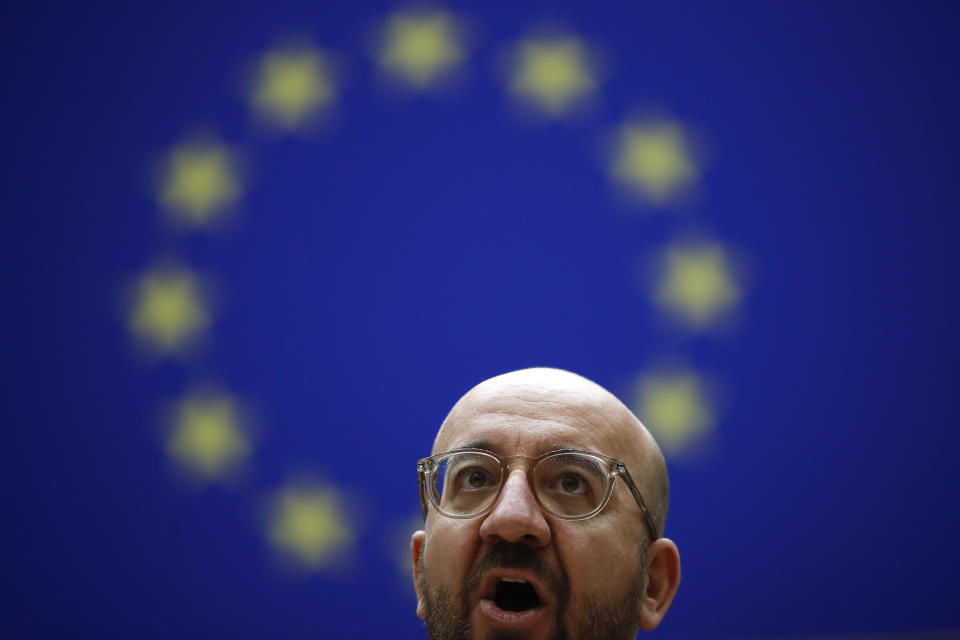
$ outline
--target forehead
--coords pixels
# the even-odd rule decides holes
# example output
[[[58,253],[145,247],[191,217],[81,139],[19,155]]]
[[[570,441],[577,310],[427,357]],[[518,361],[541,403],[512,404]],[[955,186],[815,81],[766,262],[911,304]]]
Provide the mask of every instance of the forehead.
[[[625,409],[612,396],[608,399],[599,394],[569,389],[548,389],[525,386],[486,389],[468,394],[452,410],[436,439],[434,453],[462,447],[478,447],[488,449],[502,455],[535,455],[558,448],[573,448],[589,450],[615,457],[632,457],[634,429],[622,413]]]

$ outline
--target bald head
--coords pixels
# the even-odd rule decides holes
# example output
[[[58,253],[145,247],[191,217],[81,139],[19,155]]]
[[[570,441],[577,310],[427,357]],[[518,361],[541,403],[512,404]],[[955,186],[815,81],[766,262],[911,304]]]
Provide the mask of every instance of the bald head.
[[[560,427],[567,443],[582,442],[581,448],[592,448],[597,451],[624,460],[637,483],[649,510],[658,536],[662,536],[667,512],[669,486],[664,456],[650,433],[631,411],[610,392],[590,380],[568,371],[550,368],[531,368],[510,372],[481,382],[462,397],[450,411],[436,437],[433,449],[434,453],[472,444],[461,439],[467,424],[474,438],[488,426],[496,425],[502,440],[502,424],[514,424],[519,435],[530,436],[538,433],[555,434]],[[522,455],[536,455],[535,451],[522,451]]]

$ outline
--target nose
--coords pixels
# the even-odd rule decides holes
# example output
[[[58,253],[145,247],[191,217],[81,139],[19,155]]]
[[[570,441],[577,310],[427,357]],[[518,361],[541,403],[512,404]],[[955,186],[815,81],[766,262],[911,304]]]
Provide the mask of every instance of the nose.
[[[551,529],[528,484],[526,474],[523,469],[518,468],[511,471],[505,481],[494,507],[484,519],[479,532],[481,538],[492,545],[502,542],[521,543],[533,548],[545,547],[551,541]]]

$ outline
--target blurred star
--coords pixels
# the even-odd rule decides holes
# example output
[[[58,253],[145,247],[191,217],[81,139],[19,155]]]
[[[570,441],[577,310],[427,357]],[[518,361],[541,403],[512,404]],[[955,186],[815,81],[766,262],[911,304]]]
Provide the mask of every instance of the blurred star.
[[[699,172],[695,162],[691,141],[678,123],[667,121],[643,123],[631,123],[622,127],[617,139],[611,171],[612,177],[652,204],[661,205],[671,200],[698,178]]]
[[[464,57],[463,47],[457,24],[449,13],[439,11],[429,12],[399,12],[389,19],[380,45],[379,62],[384,70],[415,90],[427,89],[459,65]]]
[[[320,109],[329,104],[337,95],[328,63],[318,50],[309,48],[290,49],[267,52],[263,55],[256,69],[252,101],[253,108],[263,119],[278,127],[289,130],[298,128]]]
[[[161,204],[173,214],[191,225],[200,226],[207,224],[240,196],[240,185],[237,177],[236,162],[227,147],[214,141],[193,141],[178,145],[170,152],[160,195]]]
[[[190,271],[177,267],[157,267],[142,275],[138,283],[128,321],[128,328],[143,344],[152,350],[164,353],[182,352],[210,323],[208,305],[203,296],[196,276]]]
[[[741,298],[740,290],[732,272],[731,262],[725,249],[719,244],[699,243],[669,247],[665,252],[661,269],[660,281],[655,294],[655,300],[662,307],[674,313],[694,328],[705,328],[734,306]]]
[[[562,116],[594,91],[596,86],[595,76],[586,47],[579,39],[572,37],[554,37],[538,39],[528,39],[520,43],[510,75],[510,89],[519,99],[529,102],[547,115],[554,118]]]
[[[299,564],[312,569],[319,568],[331,562],[334,556],[350,542],[351,534],[336,490],[328,486],[313,485],[287,488],[280,492],[274,501],[269,527],[269,538],[272,544]]]
[[[714,419],[701,382],[696,373],[689,371],[646,375],[639,380],[636,413],[668,453],[678,453],[708,431],[714,425]]]
[[[221,394],[190,395],[178,404],[173,429],[167,443],[168,454],[191,473],[206,479],[222,478],[235,468],[249,453],[250,445],[242,426],[242,422],[237,405],[229,396]]]

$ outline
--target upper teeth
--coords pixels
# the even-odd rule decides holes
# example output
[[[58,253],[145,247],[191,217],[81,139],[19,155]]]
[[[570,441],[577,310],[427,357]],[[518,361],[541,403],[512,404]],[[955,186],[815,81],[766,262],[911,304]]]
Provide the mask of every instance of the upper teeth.
[[[527,581],[522,579],[516,578],[502,578],[500,579],[504,582],[517,583],[526,583]]]

